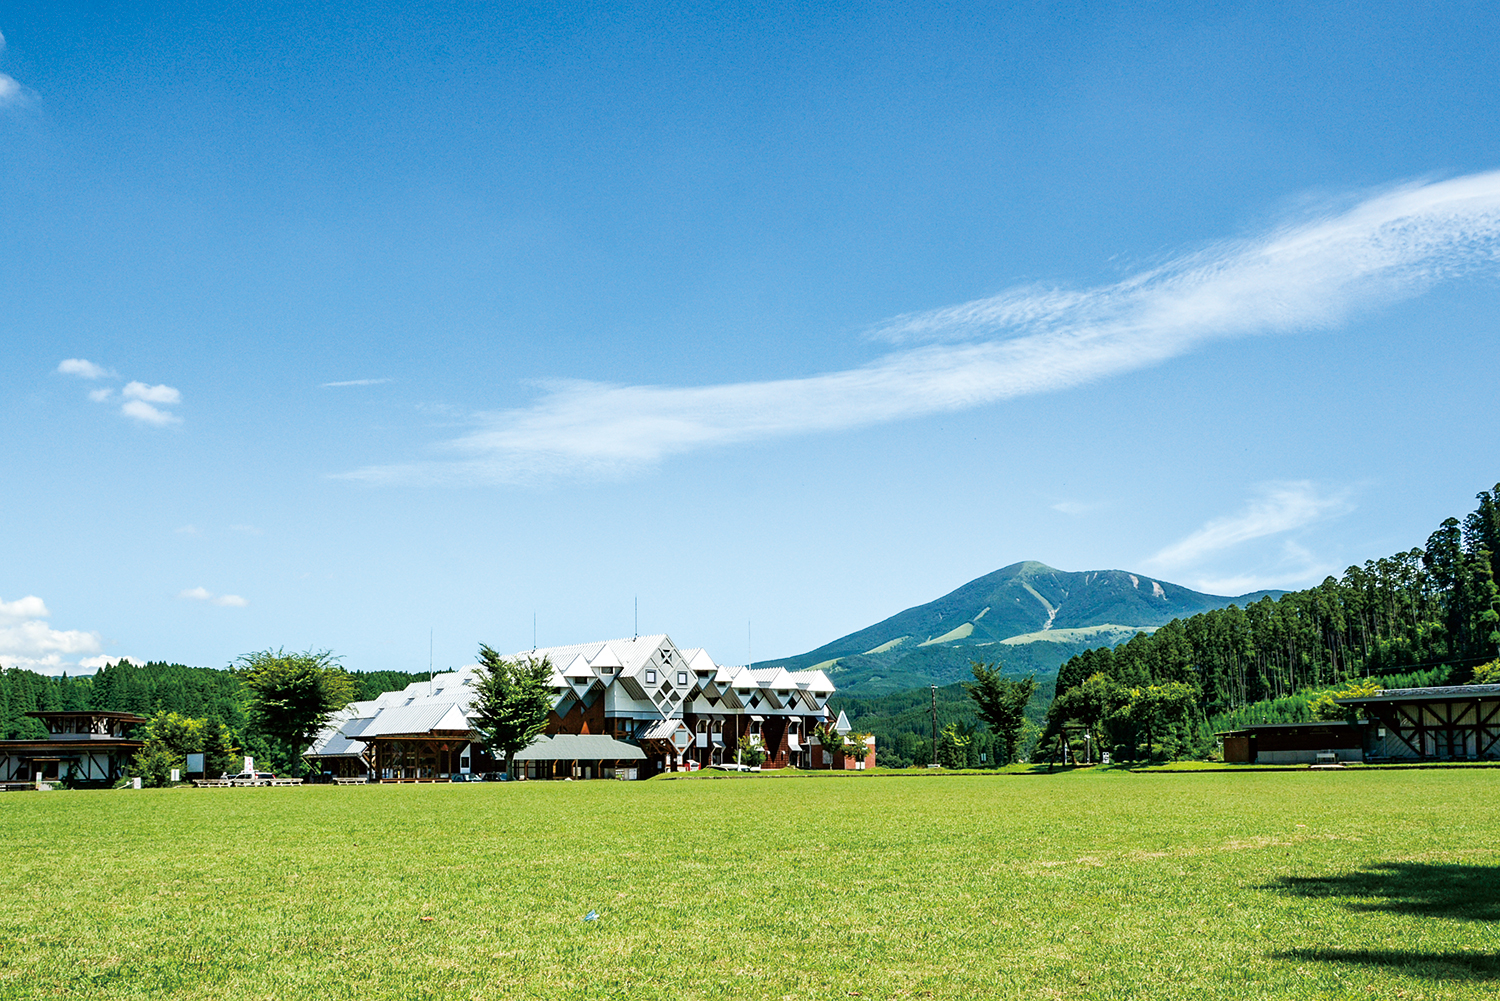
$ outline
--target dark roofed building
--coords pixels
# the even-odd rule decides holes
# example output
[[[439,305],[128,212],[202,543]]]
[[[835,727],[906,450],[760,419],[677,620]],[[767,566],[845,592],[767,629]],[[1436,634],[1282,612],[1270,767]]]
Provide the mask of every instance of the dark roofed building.
[[[1297,723],[1254,724],[1218,734],[1223,741],[1224,762],[1251,764],[1318,764],[1321,760],[1325,763],[1364,760],[1365,728],[1343,721],[1318,721]]]
[[[1407,689],[1387,689],[1377,694],[1336,700],[1357,710],[1367,720],[1367,757],[1394,760],[1500,760],[1500,685],[1488,684]]]
[[[64,781],[77,785],[109,785],[124,776],[129,760],[144,743],[125,737],[128,728],[146,722],[145,718],[131,713],[77,710],[52,712],[35,711],[25,714],[41,721],[49,731],[46,739],[0,741],[0,783],[12,784]]]

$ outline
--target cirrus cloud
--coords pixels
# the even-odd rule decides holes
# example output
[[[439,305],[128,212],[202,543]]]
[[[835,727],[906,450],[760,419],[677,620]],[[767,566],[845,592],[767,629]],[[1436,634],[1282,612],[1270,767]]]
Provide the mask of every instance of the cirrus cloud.
[[[370,482],[526,483],[560,477],[614,477],[640,472],[675,454],[782,436],[835,431],[966,409],[1033,394],[1066,389],[1167,361],[1216,339],[1332,328],[1364,310],[1420,294],[1440,281],[1475,273],[1494,274],[1500,259],[1500,171],[1429,183],[1413,183],[1370,194],[1351,207],[1283,225],[1254,238],[1226,241],[1175,258],[1116,283],[1078,291],[1027,287],[952,307],[898,316],[872,331],[898,349],[857,368],[801,378],[690,387],[553,381],[532,406],[473,415],[469,432],[441,444],[431,460],[368,466],[340,476]]]

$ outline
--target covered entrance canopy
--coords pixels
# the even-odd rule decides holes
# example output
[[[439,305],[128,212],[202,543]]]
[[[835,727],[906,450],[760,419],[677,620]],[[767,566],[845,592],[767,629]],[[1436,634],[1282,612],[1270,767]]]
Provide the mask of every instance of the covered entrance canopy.
[[[603,778],[628,777],[648,756],[641,747],[600,734],[558,734],[551,736],[542,736],[512,757],[511,772],[517,778]]]

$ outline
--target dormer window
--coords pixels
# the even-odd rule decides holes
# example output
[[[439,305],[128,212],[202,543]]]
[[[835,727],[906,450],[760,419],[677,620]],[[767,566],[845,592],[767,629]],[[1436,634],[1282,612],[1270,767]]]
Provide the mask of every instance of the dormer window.
[[[654,685],[657,681],[657,671],[653,669],[648,669],[646,672],[646,683],[649,685]]]

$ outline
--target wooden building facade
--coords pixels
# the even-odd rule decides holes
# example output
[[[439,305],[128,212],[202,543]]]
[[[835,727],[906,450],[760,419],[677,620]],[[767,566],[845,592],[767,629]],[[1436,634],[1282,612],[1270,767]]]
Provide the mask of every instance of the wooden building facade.
[[[8,785],[57,781],[79,786],[108,786],[125,776],[130,760],[144,743],[125,736],[133,726],[146,722],[145,718],[131,713],[81,711],[35,712],[26,715],[40,720],[49,733],[46,739],[0,741],[0,783]]]

